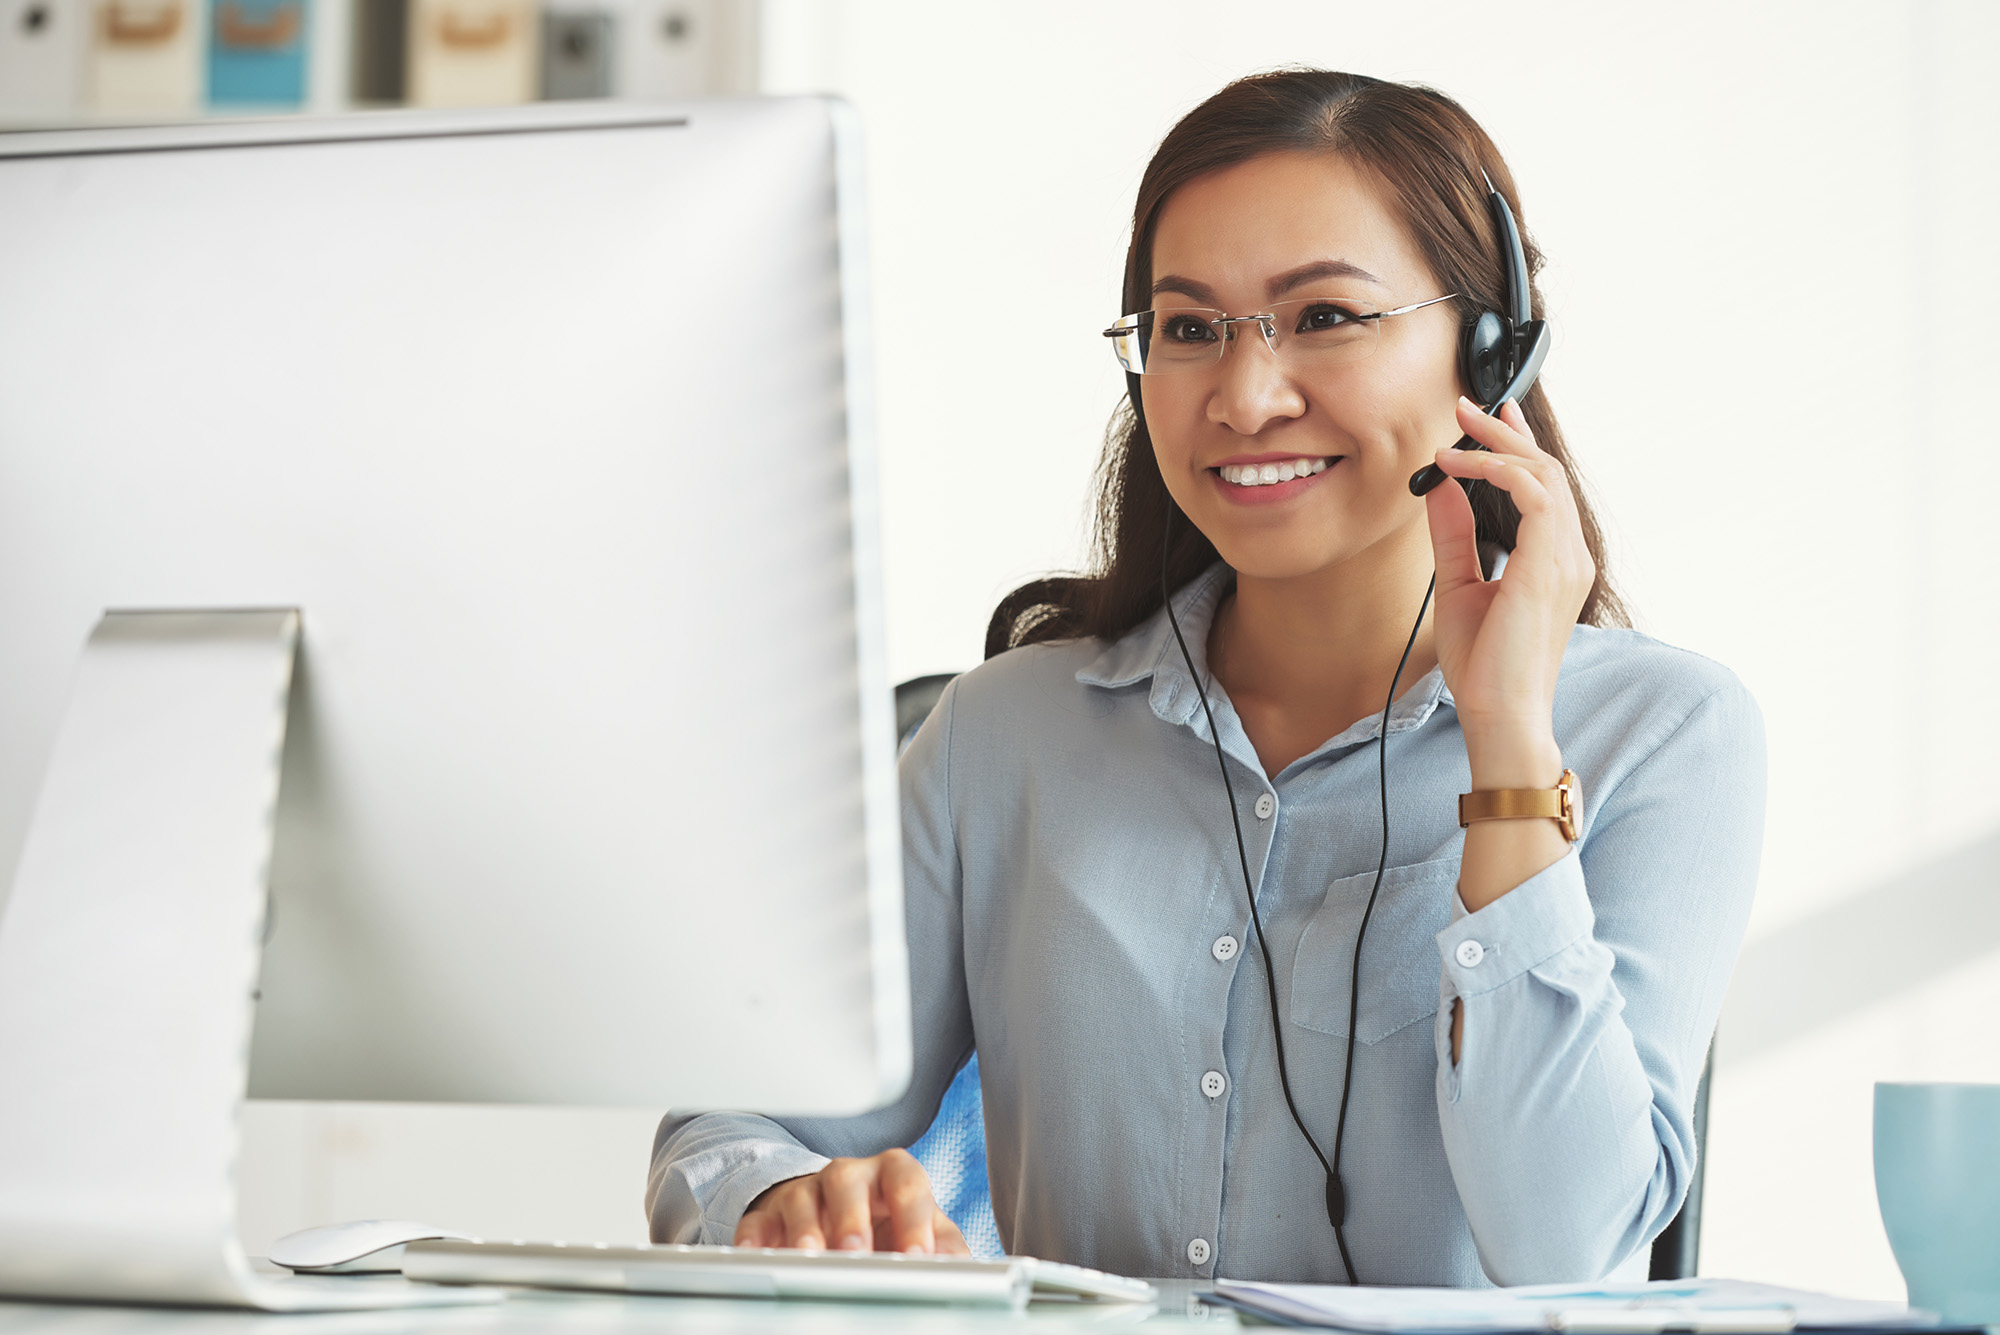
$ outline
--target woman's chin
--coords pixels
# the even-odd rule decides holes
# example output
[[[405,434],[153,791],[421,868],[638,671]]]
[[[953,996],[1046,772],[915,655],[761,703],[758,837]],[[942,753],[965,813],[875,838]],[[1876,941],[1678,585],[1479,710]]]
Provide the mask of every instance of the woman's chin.
[[[1277,582],[1312,578],[1338,568],[1352,554],[1344,544],[1332,549],[1320,544],[1258,542],[1217,542],[1217,547],[1224,561],[1243,579]]]
[[[1374,525],[1364,532],[1351,525],[1332,522],[1327,515],[1297,516],[1278,523],[1242,523],[1240,515],[1212,514],[1196,516],[1196,523],[1239,578],[1272,581],[1303,580],[1333,572],[1370,552],[1385,553],[1389,547],[1400,551],[1409,543],[1428,545],[1428,528],[1423,509],[1417,509],[1411,523],[1402,525]]]

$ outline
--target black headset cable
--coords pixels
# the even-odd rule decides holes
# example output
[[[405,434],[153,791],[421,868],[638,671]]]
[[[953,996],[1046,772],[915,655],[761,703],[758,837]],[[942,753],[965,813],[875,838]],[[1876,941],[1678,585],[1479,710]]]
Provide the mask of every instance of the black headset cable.
[[[1433,575],[1392,681],[1380,724],[1378,746],[1383,832],[1378,867],[1357,935],[1350,990],[1350,1009],[1342,1093],[1331,1162],[1307,1127],[1290,1088],[1273,961],[1264,936],[1240,820],[1224,754],[1204,682],[1197,671],[1173,607],[1170,571],[1172,521],[1175,508],[1170,500],[1163,532],[1162,596],[1169,623],[1191,680],[1195,684],[1214,747],[1229,807],[1236,846],[1270,1002],[1281,1087],[1291,1117],[1326,1172],[1326,1208],[1349,1285],[1358,1283],[1344,1233],[1346,1201],[1338,1170],[1352,1078],[1361,946],[1386,866],[1389,844],[1386,766],[1386,742],[1389,716],[1398,686],[1436,587]]]
[[[1338,1195],[1338,1217],[1333,1217],[1336,1239],[1351,1285],[1357,1282],[1344,1235],[1345,1209],[1344,1187],[1338,1176],[1351,1090],[1358,1018],[1359,973],[1362,946],[1385,871],[1390,844],[1386,768],[1386,743],[1390,713],[1396,696],[1396,690],[1435,591],[1436,578],[1433,574],[1392,681],[1378,731],[1378,767],[1382,821],[1382,840],[1377,869],[1357,934],[1350,976],[1350,1002],[1341,1099],[1337,1118],[1333,1157],[1334,1175],[1330,1180],[1330,1218],[1334,1215],[1332,1200]]]

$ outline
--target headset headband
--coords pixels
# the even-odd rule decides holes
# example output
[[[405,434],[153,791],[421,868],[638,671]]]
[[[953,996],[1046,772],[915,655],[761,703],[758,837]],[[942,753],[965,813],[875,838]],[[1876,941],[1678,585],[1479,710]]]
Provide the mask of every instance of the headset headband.
[[[1504,272],[1507,288],[1508,314],[1517,330],[1525,329],[1531,322],[1528,266],[1524,248],[1515,219],[1504,196],[1495,186],[1482,168],[1481,174],[1488,190],[1489,202],[1505,255]]]

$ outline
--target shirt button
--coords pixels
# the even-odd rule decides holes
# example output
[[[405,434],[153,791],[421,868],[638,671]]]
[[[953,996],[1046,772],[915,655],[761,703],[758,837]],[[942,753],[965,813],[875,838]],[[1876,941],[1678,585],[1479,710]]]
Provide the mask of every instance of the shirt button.
[[[1277,806],[1275,798],[1268,792],[1259,795],[1254,804],[1254,812],[1259,820],[1268,820],[1275,813]]]
[[[1201,1077],[1200,1084],[1201,1092],[1208,1098],[1212,1100],[1222,1095],[1226,1088],[1226,1079],[1219,1071],[1210,1070]]]
[[[1468,969],[1477,967],[1483,960],[1485,952],[1483,946],[1475,940],[1468,939],[1459,943],[1454,952],[1457,963]]]
[[[1211,1247],[1207,1240],[1198,1237],[1193,1239],[1187,1244],[1186,1253],[1190,1262],[1196,1266],[1201,1266],[1207,1263],[1211,1254]]]
[[[1215,939],[1211,947],[1211,953],[1216,960],[1226,962],[1233,958],[1237,952],[1239,944],[1236,938],[1231,935],[1225,934]]]

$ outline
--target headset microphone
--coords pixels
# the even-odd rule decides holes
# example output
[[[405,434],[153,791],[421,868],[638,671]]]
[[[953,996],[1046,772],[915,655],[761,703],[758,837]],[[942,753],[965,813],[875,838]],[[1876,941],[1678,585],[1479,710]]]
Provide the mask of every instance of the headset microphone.
[[[1507,402],[1519,402],[1533,385],[1548,354],[1550,336],[1546,321],[1531,320],[1528,265],[1516,221],[1505,199],[1487,177],[1489,203],[1506,255],[1507,315],[1488,310],[1466,325],[1460,345],[1461,370],[1473,396],[1489,415],[1497,416]],[[1433,462],[1413,475],[1409,485],[1413,495],[1424,496],[1448,476]],[[1455,450],[1482,450],[1487,448],[1466,436],[1454,445]]]

